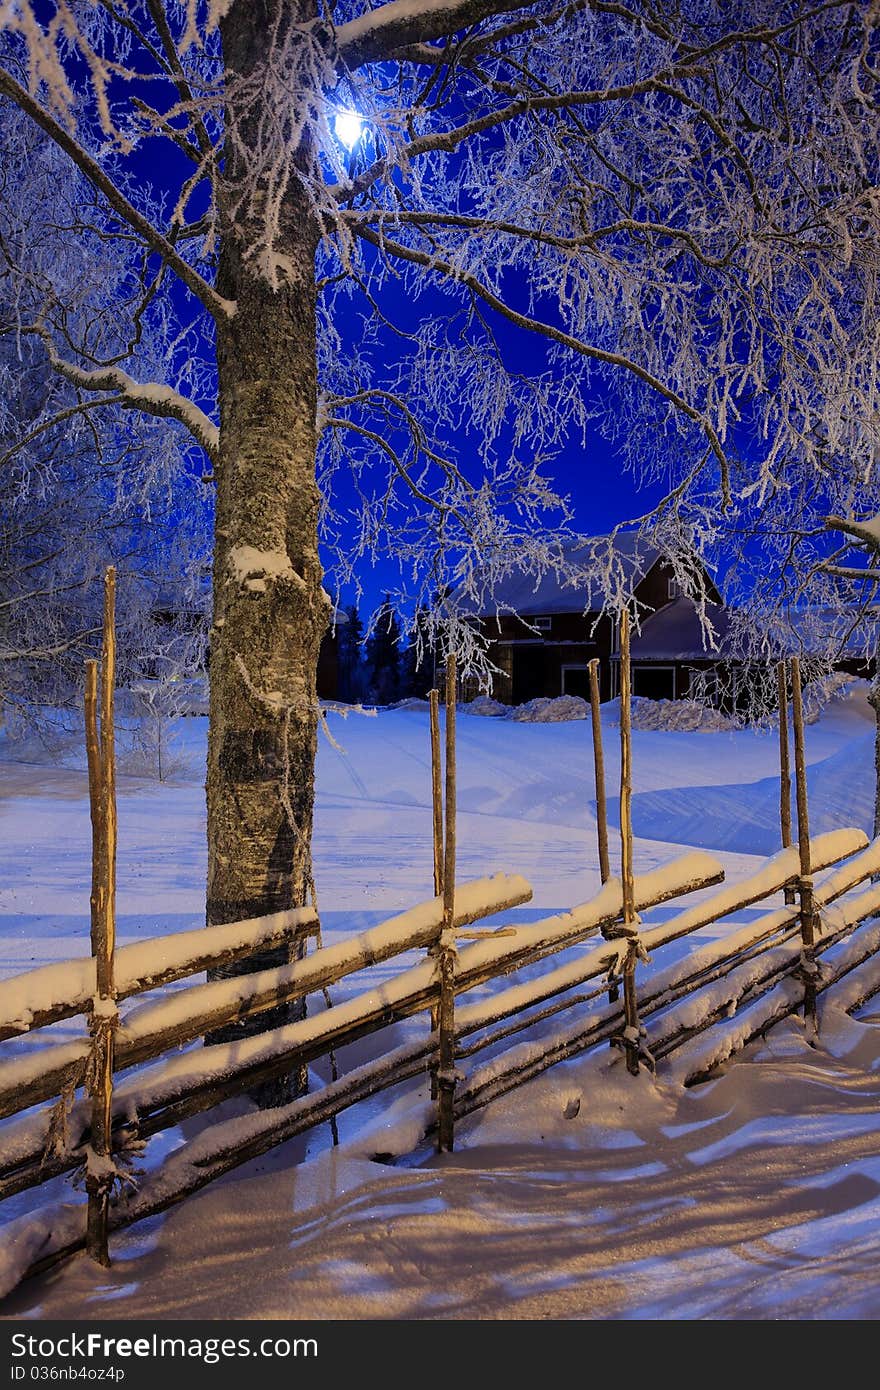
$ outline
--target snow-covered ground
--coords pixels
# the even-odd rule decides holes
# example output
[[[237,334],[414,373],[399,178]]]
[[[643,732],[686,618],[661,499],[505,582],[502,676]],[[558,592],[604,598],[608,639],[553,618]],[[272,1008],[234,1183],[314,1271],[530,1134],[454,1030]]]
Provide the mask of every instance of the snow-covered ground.
[[[818,1050],[807,1048],[797,1023],[780,1024],[763,1046],[711,1084],[686,1093],[667,1076],[630,1078],[608,1050],[559,1066],[459,1125],[455,1154],[439,1158],[418,1142],[425,1100],[412,1092],[379,1099],[342,1117],[342,1146],[332,1149],[326,1129],[288,1144],[160,1216],[113,1237],[114,1270],[99,1271],[83,1258],[18,1290],[3,1305],[8,1317],[875,1317],[880,1315],[880,1126],[880,1035],[869,1006],[858,1023],[829,1003]],[[598,890],[589,723],[529,723],[462,715],[459,720],[459,875],[464,880],[503,870],[522,873],[534,886],[533,904],[510,915],[524,921],[584,901]],[[319,755],[315,871],[327,945],[431,895],[430,768],[426,712],[417,708],[328,720],[337,748],[323,738]],[[0,767],[0,968],[4,974],[88,953],[89,825],[82,760],[75,746],[53,767],[35,746],[6,752]],[[696,845],[714,852],[733,881],[778,848],[775,733],[637,730],[634,734],[636,867],[643,872]],[[178,767],[171,782],[124,774],[119,779],[119,934],[122,942],[200,926],[204,894],[203,719],[186,719],[178,726]],[[872,824],[873,731],[862,690],[836,699],[808,734],[812,831]],[[344,1068],[424,1027],[419,1018],[348,1050]],[[608,706],[605,729],[609,790],[617,779],[615,709]],[[396,1165],[372,1161],[376,1153],[401,1155]],[[72,1021],[52,1031],[71,1037],[81,1025]]]

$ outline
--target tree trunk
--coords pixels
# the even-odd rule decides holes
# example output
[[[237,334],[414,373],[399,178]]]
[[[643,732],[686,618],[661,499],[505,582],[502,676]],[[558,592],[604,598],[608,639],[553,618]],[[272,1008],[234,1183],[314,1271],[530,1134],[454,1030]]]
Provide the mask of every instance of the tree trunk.
[[[216,471],[216,522],[213,577],[214,605],[210,652],[210,722],[207,783],[208,855],[207,919],[210,926],[305,904],[310,886],[317,715],[316,666],[331,603],[322,588],[317,539],[319,497],[315,479],[317,382],[315,256],[319,230],[300,184],[292,179],[283,214],[284,282],[275,290],[247,255],[256,238],[244,224],[233,226],[230,210],[249,140],[257,141],[258,109],[236,114],[239,144],[227,143],[221,206],[222,237],[218,283],[221,294],[237,302],[237,312],[218,332],[217,357],[220,410],[220,456]],[[306,20],[314,12],[308,1],[262,0],[259,8],[238,0],[221,24],[227,73],[248,77],[259,69],[273,24]],[[289,960],[289,947],[229,968],[231,974]],[[249,1030],[274,1026],[278,1016],[264,1015]]]

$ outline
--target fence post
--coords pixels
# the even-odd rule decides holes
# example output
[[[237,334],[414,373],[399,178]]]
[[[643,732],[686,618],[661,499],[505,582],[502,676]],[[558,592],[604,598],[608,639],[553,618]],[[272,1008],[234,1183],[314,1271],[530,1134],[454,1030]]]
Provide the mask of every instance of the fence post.
[[[454,1142],[455,1045],[454,994],[456,949],[454,926],[454,907],[456,856],[456,662],[454,654],[449,654],[446,671],[446,696],[445,839],[443,869],[443,920],[438,950],[439,994],[439,1037],[437,1079],[438,1103],[438,1151],[452,1152]]]
[[[780,823],[782,848],[789,848],[792,844],[791,787],[790,749],[789,744],[787,674],[785,660],[780,660],[777,665],[777,678],[780,768]],[[794,889],[788,886],[784,890],[784,900],[786,904],[793,904],[795,899]]]
[[[598,674],[599,660],[595,658],[588,662],[595,790],[596,797],[597,841],[601,883],[606,883],[610,877],[610,867],[608,841],[607,807]],[[619,1001],[619,988],[616,979],[609,981],[608,998],[610,1004]],[[608,940],[611,934],[607,926],[602,926],[602,935]]]
[[[440,897],[444,892],[443,801],[439,707],[439,691],[435,688],[429,692],[430,737],[431,745],[433,853],[433,884],[435,897]],[[439,1027],[439,997],[437,1002],[432,1004],[430,1011],[430,1025],[432,1034]],[[431,1069],[431,1099],[436,1101],[438,1092],[436,1067]],[[435,942],[428,949],[428,956],[436,958],[439,945]]]
[[[610,876],[604,758],[603,751],[598,676],[599,660],[595,658],[589,662],[590,699],[593,746],[594,774],[597,814],[597,830],[598,852],[601,882],[606,883]]]
[[[623,973],[624,999],[624,1039],[627,1068],[631,1076],[639,1073],[640,1033],[635,981],[635,969],[638,956],[638,934],[634,900],[633,846],[631,806],[632,786],[630,627],[629,611],[624,607],[620,622],[620,727],[621,749],[620,815],[621,825],[621,870],[623,905],[622,934],[628,941]]]
[[[100,731],[98,725],[98,681],[97,662],[86,663],[85,720],[93,846],[91,913],[92,951],[96,966],[96,990],[90,1021],[92,1044],[87,1080],[91,1101],[91,1137],[86,1165],[87,1217],[87,1251],[104,1268],[110,1265],[107,1231],[108,1208],[115,1172],[112,1156],[112,1106],[115,1027],[118,1021],[114,973],[115,943],[115,891],[117,824],[115,786],[114,705],[115,661],[115,569],[111,566],[105,575],[100,693]]]
[[[799,659],[793,656],[790,661],[792,693],[792,717],[794,738],[796,797],[798,818],[800,928],[802,944],[802,972],[804,980],[804,1018],[808,1033],[814,1036],[818,1033],[816,1002],[816,982],[817,968],[814,957],[816,916],[811,860],[801,676]]]
[[[440,896],[443,891],[444,876],[443,865],[443,815],[441,769],[439,706],[439,691],[433,688],[429,693],[432,783],[433,847],[433,879],[435,896]]]

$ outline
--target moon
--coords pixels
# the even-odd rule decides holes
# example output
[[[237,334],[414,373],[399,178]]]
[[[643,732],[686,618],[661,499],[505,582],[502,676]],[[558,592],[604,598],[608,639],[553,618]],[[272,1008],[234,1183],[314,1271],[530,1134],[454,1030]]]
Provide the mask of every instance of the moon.
[[[336,114],[334,121],[334,127],[336,136],[343,145],[350,151],[355,147],[363,132],[364,121],[356,112],[346,110]]]

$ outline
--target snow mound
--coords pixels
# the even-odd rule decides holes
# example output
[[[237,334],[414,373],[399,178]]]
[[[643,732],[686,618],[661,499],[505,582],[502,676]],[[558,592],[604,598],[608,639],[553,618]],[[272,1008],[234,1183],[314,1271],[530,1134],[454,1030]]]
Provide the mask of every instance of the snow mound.
[[[564,695],[556,698],[540,697],[512,709],[509,717],[518,722],[529,722],[554,723],[587,718],[589,707],[586,700],[578,696]]]
[[[481,695],[461,707],[463,713],[487,717],[510,717],[511,707],[487,695]]]
[[[823,679],[809,682],[804,688],[803,697],[805,722],[812,724],[829,716],[841,717],[846,721],[874,723],[874,713],[868,701],[870,686],[868,681],[837,670]]]
[[[632,700],[632,724],[635,729],[648,731],[713,732],[730,730],[738,727],[737,720],[694,700],[654,700],[637,697]]]
[[[581,697],[566,695],[558,697],[539,697],[520,705],[507,705],[487,695],[482,695],[458,707],[461,712],[479,716],[512,720],[518,722],[531,722],[552,723],[586,719],[589,711],[589,704]]]

